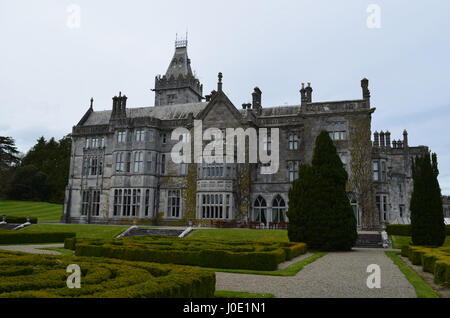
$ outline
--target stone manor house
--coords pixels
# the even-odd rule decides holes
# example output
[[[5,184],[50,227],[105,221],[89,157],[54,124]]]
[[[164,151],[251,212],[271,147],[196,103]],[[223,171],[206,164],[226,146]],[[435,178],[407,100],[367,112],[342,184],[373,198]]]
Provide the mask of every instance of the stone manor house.
[[[130,108],[127,104],[127,97],[121,93],[113,98],[112,110],[94,111],[92,98],[90,107],[72,131],[72,148],[70,170],[62,220],[71,223],[151,223],[180,225],[190,223],[210,224],[211,220],[238,223],[242,221],[263,223],[267,226],[287,222],[288,192],[293,181],[297,178],[300,164],[310,162],[316,138],[321,131],[326,130],[334,141],[344,166],[350,174],[350,127],[356,119],[368,119],[366,128],[370,134],[370,122],[373,112],[367,78],[361,81],[362,95],[359,99],[339,101],[315,102],[312,97],[313,90],[310,84],[302,85],[298,105],[270,107],[264,105],[261,90],[256,87],[252,93],[252,102],[237,108],[228,98],[222,88],[222,77],[220,73],[217,89],[204,97],[203,86],[193,74],[187,52],[187,41],[175,41],[175,52],[165,75],[155,77],[155,107]],[[171,132],[178,127],[192,128],[194,120],[201,120],[204,128],[279,128],[280,167],[275,175],[260,174],[261,164],[247,166],[248,175],[247,192],[242,189],[245,179],[241,173],[244,169],[239,164],[174,164],[169,153],[178,141],[171,140]],[[412,190],[411,157],[427,151],[427,147],[410,147],[406,130],[401,139],[394,140],[387,131],[374,133],[372,152],[373,182],[380,224],[409,222],[409,200]],[[361,215],[355,197],[350,192],[349,196],[359,226],[361,226]],[[265,149],[270,150],[272,141],[270,136],[263,141]]]

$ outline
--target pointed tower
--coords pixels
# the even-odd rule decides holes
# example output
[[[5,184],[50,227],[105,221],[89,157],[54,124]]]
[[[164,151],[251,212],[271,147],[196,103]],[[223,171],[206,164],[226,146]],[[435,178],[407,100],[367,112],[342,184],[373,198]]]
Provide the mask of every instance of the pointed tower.
[[[175,52],[170,64],[164,77],[160,75],[155,78],[155,89],[152,90],[155,92],[155,106],[163,106],[176,104],[180,104],[201,102],[203,98],[202,92],[204,87],[194,75],[191,68],[191,62],[187,54],[187,47],[188,43],[187,38],[183,40],[175,40]]]

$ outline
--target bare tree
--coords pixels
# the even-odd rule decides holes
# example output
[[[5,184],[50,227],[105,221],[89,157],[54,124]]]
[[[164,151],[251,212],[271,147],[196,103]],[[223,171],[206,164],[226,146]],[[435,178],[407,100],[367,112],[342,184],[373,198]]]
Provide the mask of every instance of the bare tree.
[[[370,117],[358,117],[353,119],[351,123],[349,140],[351,144],[350,149],[351,161],[350,165],[351,171],[349,179],[349,186],[350,190],[356,197],[362,216],[362,228],[365,230],[374,230],[379,228],[379,220],[374,198],[373,185],[373,176],[371,154],[372,147],[370,125]]]

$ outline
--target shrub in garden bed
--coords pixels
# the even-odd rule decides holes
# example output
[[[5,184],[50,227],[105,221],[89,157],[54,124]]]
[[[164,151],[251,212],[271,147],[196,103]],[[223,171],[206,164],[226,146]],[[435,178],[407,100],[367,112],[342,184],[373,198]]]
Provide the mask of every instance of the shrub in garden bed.
[[[411,236],[412,234],[411,229],[411,225],[395,224],[389,224],[391,225],[387,225],[386,231],[389,235],[404,236]],[[450,236],[450,225],[446,225],[446,236]]]
[[[41,232],[37,232],[7,231],[2,231],[0,234],[0,244],[16,244],[39,243],[60,243],[64,242],[68,238],[74,238],[77,233],[67,232],[47,232],[49,233]]]
[[[126,238],[111,240],[96,240],[96,241],[69,239],[65,242],[65,247],[75,250],[76,256],[87,256],[106,257],[138,261],[143,261],[218,268],[264,270],[276,270],[280,263],[306,253],[306,244],[302,243],[233,242],[203,241],[154,236],[149,237]]]
[[[402,256],[408,257],[414,265],[421,265],[424,271],[429,272],[434,274],[434,279],[435,283],[450,286],[450,248],[449,246],[437,248],[417,246],[404,246],[402,249]]]

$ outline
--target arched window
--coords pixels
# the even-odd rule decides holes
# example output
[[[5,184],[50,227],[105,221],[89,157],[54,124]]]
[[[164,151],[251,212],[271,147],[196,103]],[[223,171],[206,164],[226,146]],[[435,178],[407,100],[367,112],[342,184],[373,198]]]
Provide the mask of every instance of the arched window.
[[[274,223],[287,222],[286,215],[286,205],[284,199],[279,195],[277,195],[273,201],[272,206],[272,222]]]
[[[357,222],[357,225],[360,226],[361,224],[359,209],[356,196],[352,193],[350,193],[349,196],[349,200],[353,210],[355,218]]]
[[[255,200],[254,205],[254,210],[253,221],[267,224],[267,205],[266,200],[262,197],[260,196]]]

